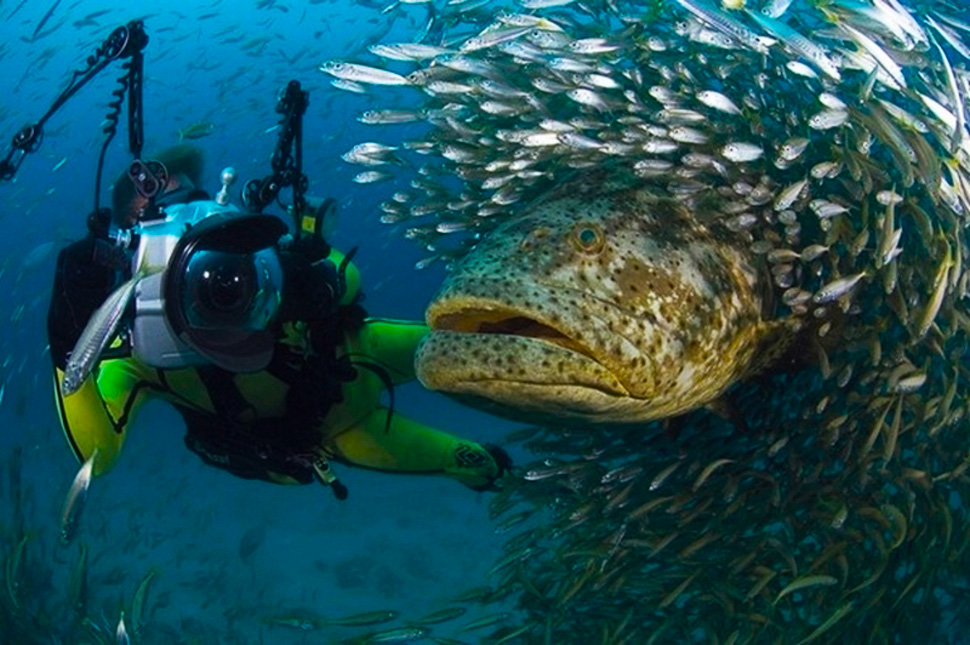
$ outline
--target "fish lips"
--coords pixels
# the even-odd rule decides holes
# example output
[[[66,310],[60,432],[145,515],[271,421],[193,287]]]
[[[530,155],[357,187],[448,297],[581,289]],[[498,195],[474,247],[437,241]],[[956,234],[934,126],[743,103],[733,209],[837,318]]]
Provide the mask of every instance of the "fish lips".
[[[432,330],[419,347],[415,362],[417,376],[426,387],[455,396],[476,406],[519,419],[534,415],[588,419],[603,416],[604,410],[629,399],[629,393],[613,372],[596,359],[589,350],[562,330],[521,312],[488,307],[451,310],[432,307],[428,315]]]

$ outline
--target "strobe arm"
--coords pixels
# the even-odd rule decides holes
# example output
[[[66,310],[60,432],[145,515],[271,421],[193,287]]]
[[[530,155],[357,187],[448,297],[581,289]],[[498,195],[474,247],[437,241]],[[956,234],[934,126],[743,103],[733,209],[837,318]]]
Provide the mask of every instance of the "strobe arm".
[[[86,61],[87,67],[80,71],[75,71],[67,88],[60,94],[47,111],[37,122],[24,127],[14,135],[5,157],[0,162],[0,181],[13,179],[26,154],[34,152],[38,149],[43,138],[43,128],[48,119],[55,113],[77,92],[111,62],[118,59],[140,56],[148,41],[142,21],[133,21],[114,30]]]

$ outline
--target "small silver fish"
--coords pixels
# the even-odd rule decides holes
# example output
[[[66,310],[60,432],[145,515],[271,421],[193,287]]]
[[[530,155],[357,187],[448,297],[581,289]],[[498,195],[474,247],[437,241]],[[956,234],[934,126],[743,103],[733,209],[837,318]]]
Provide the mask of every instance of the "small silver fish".
[[[576,73],[590,73],[594,72],[596,68],[592,64],[570,57],[562,56],[559,56],[548,59],[547,66],[551,69],[557,72]]]
[[[116,630],[116,645],[130,645],[130,639],[125,626],[124,617],[124,611],[122,610]]]
[[[837,127],[843,125],[849,116],[848,112],[843,110],[830,110],[826,109],[813,115],[808,121],[809,127],[818,130],[825,130]]]
[[[790,185],[781,191],[775,201],[774,208],[777,211],[783,211],[791,207],[797,201],[808,184],[808,181],[803,179]]]
[[[812,262],[820,257],[830,249],[826,246],[818,244],[813,244],[803,249],[801,253],[801,259],[805,262]]]
[[[709,107],[730,114],[741,115],[741,111],[737,104],[724,94],[711,90],[707,90],[697,93],[697,99]]]
[[[578,150],[596,150],[603,147],[604,143],[576,132],[561,132],[557,134],[559,142],[571,148]]]
[[[556,7],[562,7],[572,3],[576,0],[520,0],[520,4],[527,9],[542,9]]]
[[[846,212],[850,209],[842,205],[825,199],[815,199],[810,202],[810,207],[819,219],[826,219]]]
[[[837,279],[827,284],[814,294],[813,301],[817,304],[822,304],[836,300],[850,291],[862,278],[867,275],[865,271],[853,275]]]
[[[611,77],[596,73],[592,73],[585,76],[584,83],[587,85],[605,89],[620,89],[623,87]]]
[[[771,0],[761,9],[761,13],[771,18],[777,19],[786,12],[793,0]]]
[[[458,54],[450,54],[436,57],[435,64],[459,72],[476,76],[487,77],[501,75],[495,66],[490,63],[462,53]]]
[[[670,129],[669,136],[672,140],[682,143],[695,144],[705,144],[708,138],[706,134],[700,130],[683,126],[677,126]]]
[[[818,180],[825,178],[835,178],[839,173],[842,167],[841,162],[836,161],[820,162],[810,169],[811,177]]]
[[[831,58],[826,50],[785,23],[777,20],[760,12],[746,10],[750,17],[772,35],[776,37],[795,52],[802,56],[831,78],[837,81],[841,81],[841,76],[838,63]]]
[[[567,91],[566,96],[576,102],[593,108],[602,111],[609,111],[610,107],[606,100],[598,93],[587,88],[575,88]]]
[[[396,146],[390,146],[376,142],[363,142],[353,146],[349,151],[342,156],[347,161],[355,162],[362,157],[381,157],[400,149]]]
[[[381,69],[358,64],[336,61],[327,61],[320,66],[320,71],[340,79],[360,83],[376,85],[409,85],[410,81],[401,75]]]
[[[368,49],[374,54],[382,58],[401,61],[419,61],[450,53],[453,51],[445,48],[417,43],[396,43],[392,44],[377,44],[371,45]]]
[[[375,170],[370,170],[359,173],[352,178],[355,183],[363,184],[374,183],[389,179],[393,176],[386,172]]]
[[[786,63],[786,68],[794,74],[804,77],[814,79],[818,78],[818,75],[813,68],[801,62],[802,61],[793,60]]]
[[[430,631],[428,628],[417,626],[407,626],[371,633],[364,636],[362,642],[370,644],[375,643],[408,642],[412,641],[423,640]]]
[[[596,54],[613,52],[619,49],[619,45],[610,42],[603,38],[586,38],[571,42],[567,47],[570,51],[579,54],[585,54],[589,55]]]
[[[472,52],[493,47],[505,42],[511,41],[516,39],[532,30],[531,26],[519,26],[517,27],[506,28],[483,32],[477,36],[466,40],[460,47],[460,51],[464,53]]]
[[[570,37],[563,33],[553,32],[539,28],[536,28],[529,32],[526,37],[529,42],[543,50],[560,50],[566,47],[571,42]]]
[[[95,366],[103,351],[114,336],[135,289],[144,274],[138,273],[115,290],[95,312],[89,320],[71,353],[60,388],[62,396],[69,396],[78,390]]]
[[[754,144],[743,142],[732,142],[725,145],[721,151],[722,156],[731,161],[739,163],[753,161],[759,159],[763,154],[763,149],[759,146]]]
[[[887,211],[884,216],[883,222],[876,255],[876,267],[882,267],[888,265],[894,257],[900,254],[902,250],[899,246],[903,230],[902,227],[895,229],[895,209],[896,199],[890,198],[887,205]]]
[[[423,120],[424,114],[419,110],[372,109],[364,112],[357,118],[359,122],[370,125],[411,123]]]
[[[779,154],[781,158],[787,161],[794,161],[800,157],[810,143],[809,139],[802,137],[797,137],[788,140],[779,147]]]
[[[848,106],[842,99],[829,92],[824,92],[819,95],[819,102],[825,107],[832,110],[845,110]]]
[[[61,535],[62,544],[69,544],[74,538],[79,519],[83,509],[92,475],[94,462],[98,454],[96,448],[91,456],[86,460],[77,473],[63,505],[60,519]]]
[[[773,39],[759,35],[724,12],[695,0],[676,0],[679,5],[687,10],[695,16],[731,38],[762,54],[767,54],[770,46],[777,41]]]
[[[888,73],[891,78],[897,85],[896,89],[905,89],[907,86],[902,70],[892,57],[870,37],[843,21],[838,24],[839,27],[848,33],[852,40],[875,59],[877,63],[882,69]]]
[[[527,147],[542,147],[558,145],[560,142],[559,138],[560,134],[555,132],[536,131],[524,133],[520,140],[521,144]]]
[[[199,121],[179,130],[178,133],[180,142],[186,139],[198,139],[212,134],[216,128],[215,124],[207,121]]]
[[[334,78],[330,81],[332,86],[343,91],[345,91],[357,94],[366,94],[367,90],[363,85],[357,82],[338,78]]]
[[[452,94],[457,95],[468,95],[475,93],[475,87],[467,83],[463,83],[437,80],[431,80],[425,86],[425,91],[432,95]]]

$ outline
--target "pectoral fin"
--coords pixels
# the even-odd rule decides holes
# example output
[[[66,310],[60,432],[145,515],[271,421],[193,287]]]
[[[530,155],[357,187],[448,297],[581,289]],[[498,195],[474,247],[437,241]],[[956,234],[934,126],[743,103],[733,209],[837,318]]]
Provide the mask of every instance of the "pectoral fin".
[[[796,342],[804,332],[805,326],[802,320],[793,316],[760,322],[754,332],[754,341],[755,351],[743,378],[751,378],[764,373],[771,369],[783,368],[787,365],[803,363],[799,358],[800,346],[804,344]]]

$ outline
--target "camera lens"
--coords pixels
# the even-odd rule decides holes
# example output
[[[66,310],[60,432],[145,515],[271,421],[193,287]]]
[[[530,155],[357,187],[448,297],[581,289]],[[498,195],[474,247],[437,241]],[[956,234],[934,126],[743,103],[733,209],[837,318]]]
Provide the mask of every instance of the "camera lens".
[[[252,264],[233,257],[224,257],[222,262],[206,269],[201,274],[198,294],[200,307],[221,314],[237,315],[246,313],[253,296],[253,274]]]
[[[282,272],[275,250],[268,249],[253,253],[236,253],[200,249],[191,255],[178,279],[178,285],[172,294],[188,327],[201,330],[264,330],[273,318],[280,304]]]
[[[187,278],[189,301],[187,305],[194,312],[191,317],[198,325],[206,327],[233,327],[246,325],[250,316],[255,297],[259,290],[252,256],[202,251],[193,258]]]

